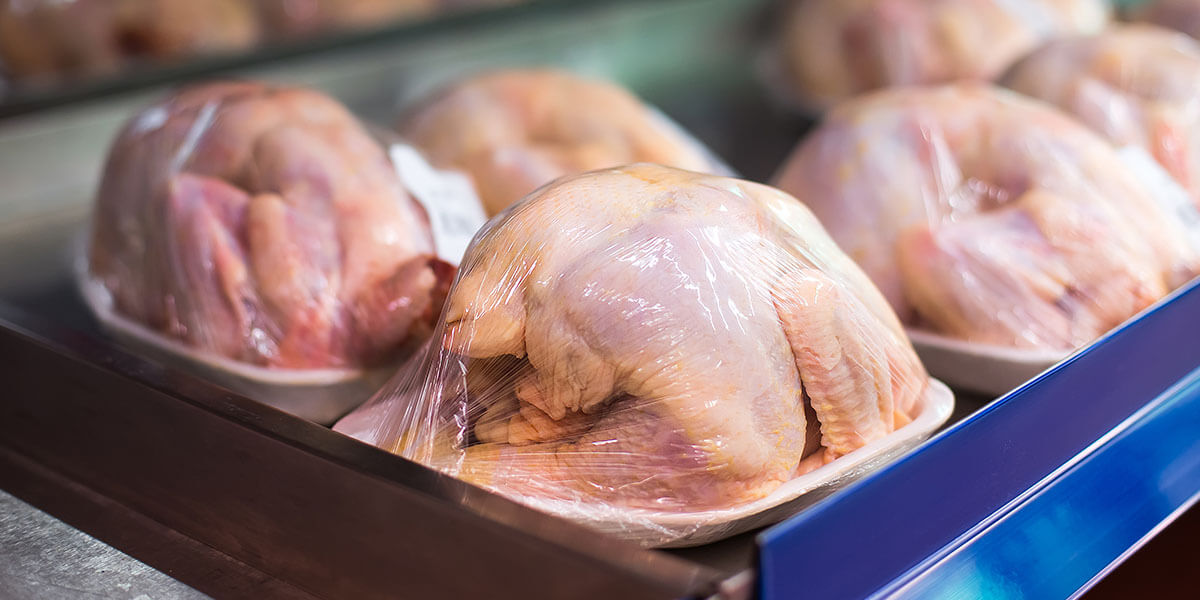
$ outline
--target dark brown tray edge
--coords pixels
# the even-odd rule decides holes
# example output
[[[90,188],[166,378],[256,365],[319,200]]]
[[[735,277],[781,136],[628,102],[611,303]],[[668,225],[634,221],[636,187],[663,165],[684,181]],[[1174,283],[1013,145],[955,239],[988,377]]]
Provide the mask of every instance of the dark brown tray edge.
[[[706,595],[714,590],[721,576],[716,572],[661,553],[640,550],[530,509],[183,374],[155,365],[87,336],[60,328],[0,303],[0,355],[8,356],[9,399],[0,407],[0,444],[6,449],[3,487],[26,489],[25,496],[56,513],[18,473],[41,479],[43,488],[54,488],[51,473],[75,486],[56,485],[81,503],[119,505],[198,547],[209,548],[246,567],[234,580],[254,581],[253,570],[288,582],[273,590],[255,589],[253,593],[293,597],[284,585],[304,588],[321,597],[365,597],[428,593],[486,593],[491,597],[515,597],[552,591],[564,596],[620,593],[620,597],[672,597]],[[187,458],[207,441],[195,436],[218,432],[269,454],[288,457],[288,467],[340,478],[347,488],[374,490],[361,498],[391,515],[401,506],[405,518],[353,522],[362,531],[358,559],[327,555],[326,576],[304,576],[305,570],[327,544],[347,543],[337,526],[353,519],[355,511],[325,489],[322,508],[334,511],[314,526],[332,539],[315,543],[301,531],[285,530],[241,544],[240,537],[259,532],[224,530],[242,523],[214,507],[198,508],[190,495],[182,508],[173,504],[182,489],[232,511],[247,510],[250,518],[272,520],[272,508],[239,506],[236,496],[246,491],[236,486],[211,491],[195,479],[214,474],[190,472]],[[146,548],[107,531],[84,511],[59,510],[66,519],[153,566],[175,558],[148,555]],[[294,473],[261,468],[244,472],[231,460],[243,486],[258,484],[254,499],[303,503],[307,496],[278,497],[282,490],[259,477],[281,484]],[[168,435],[172,444],[155,445],[137,435],[89,441],[92,434],[113,436],[113,426],[159,438],[160,416],[188,425]],[[402,519],[425,539],[385,549],[379,546],[389,533],[411,539],[410,532],[392,531]],[[303,511],[289,505],[276,525],[296,525]],[[365,565],[368,560],[404,555],[400,565]],[[245,451],[237,444],[207,448],[207,453]],[[181,575],[181,580],[202,590],[211,585]],[[153,455],[166,448],[176,461]],[[137,481],[142,475],[154,475],[165,480]],[[122,448],[130,440],[144,444],[136,448]],[[288,556],[274,557],[265,548]],[[485,577],[472,583],[471,574]],[[104,406],[95,399],[107,395]]]

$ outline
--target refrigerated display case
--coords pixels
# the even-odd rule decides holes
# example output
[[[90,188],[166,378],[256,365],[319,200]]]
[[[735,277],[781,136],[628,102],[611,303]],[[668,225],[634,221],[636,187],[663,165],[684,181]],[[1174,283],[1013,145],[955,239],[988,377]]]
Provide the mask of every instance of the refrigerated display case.
[[[944,430],[901,459],[806,507],[778,525],[697,548],[647,551],[543,514],[269,406],[273,390],[227,390],[197,372],[156,361],[106,336],[86,311],[71,285],[71,246],[84,226],[108,143],[128,115],[178,82],[217,75],[310,85],[336,96],[369,122],[387,126],[405,104],[458,75],[489,67],[553,65],[622,82],[690,131],[746,178],[765,180],[812,122],[770,95],[761,83],[762,42],[776,6],[766,0],[657,0],[536,3],[422,27],[414,25],[289,51],[119,83],[38,102],[8,104],[0,135],[0,356],[7,392],[0,404],[0,487],[198,589],[218,597],[762,597],[1068,597],[1087,589],[1200,498],[1200,284],[1194,282],[999,400],[959,391],[956,412]]]

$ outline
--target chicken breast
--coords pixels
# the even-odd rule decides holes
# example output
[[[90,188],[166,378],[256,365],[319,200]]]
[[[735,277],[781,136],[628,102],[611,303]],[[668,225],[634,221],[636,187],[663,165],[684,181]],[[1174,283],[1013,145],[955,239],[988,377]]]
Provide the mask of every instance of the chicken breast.
[[[1185,35],[1147,25],[1113,27],[1095,36],[1067,38],[1048,44],[1019,63],[1006,79],[1006,84],[1017,91],[1048,101],[1072,114],[1116,145],[1142,147],[1189,191],[1200,208],[1200,88],[1200,44]]]
[[[782,28],[783,61],[797,96],[805,103],[824,109],[843,99],[874,89],[892,86],[943,83],[959,80],[990,80],[1001,75],[1010,64],[1046,40],[1064,34],[1097,32],[1108,22],[1109,8],[1105,0],[793,0]]]
[[[1159,205],[1104,140],[1053,108],[981,83],[938,87],[892,89],[839,106],[792,154],[776,177],[776,185],[806,202],[845,251],[862,266],[906,323],[971,341],[1017,347],[1071,348],[1092,340],[1200,271],[1196,247],[1163,206]]]
[[[188,88],[141,112],[126,125],[111,149],[96,202],[90,253],[90,272],[111,292],[117,312],[192,347],[252,364],[286,368],[355,367],[376,363],[391,355],[411,333],[428,332],[428,323],[441,306],[440,283],[449,278],[452,269],[436,260],[426,214],[406,192],[382,148],[340,104],[314,91],[247,83],[217,83]]]
[[[336,428],[518,499],[577,500],[621,510],[641,508],[683,512],[734,506],[763,497],[788,480],[858,448],[908,423],[929,380],[887,303],[798,201],[764,185],[644,164],[566,177],[540,190],[489,223],[468,251],[433,345],[422,359],[409,364],[374,401],[342,421]]]
[[[705,173],[720,170],[698,145],[624,89],[608,83],[588,80],[563,72],[548,70],[510,70],[484,74],[460,81],[420,104],[403,119],[398,130],[428,155],[439,167],[460,169],[471,176],[489,214],[496,214],[538,187],[564,175],[637,162],[652,162]]]

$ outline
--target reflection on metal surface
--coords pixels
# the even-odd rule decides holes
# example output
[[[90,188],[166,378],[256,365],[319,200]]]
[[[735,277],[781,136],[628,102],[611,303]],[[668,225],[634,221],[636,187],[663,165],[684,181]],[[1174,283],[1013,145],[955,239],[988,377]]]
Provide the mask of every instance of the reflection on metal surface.
[[[121,600],[143,598],[174,598],[180,600],[200,600],[208,597],[4,492],[0,492],[0,597],[11,600],[34,599],[66,599],[92,596]]]

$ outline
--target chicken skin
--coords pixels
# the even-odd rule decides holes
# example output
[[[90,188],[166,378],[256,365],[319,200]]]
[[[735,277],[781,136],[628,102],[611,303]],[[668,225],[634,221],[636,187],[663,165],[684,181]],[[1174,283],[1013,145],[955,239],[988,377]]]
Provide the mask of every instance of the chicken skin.
[[[471,176],[489,214],[493,216],[538,187],[564,175],[637,162],[651,162],[700,172],[712,172],[718,169],[700,147],[620,87],[551,70],[512,70],[490,73],[463,80],[438,93],[407,114],[398,130],[426,153],[437,166],[462,170]]]
[[[1019,63],[1006,79],[1006,84],[1017,91],[1052,103],[1072,114],[1116,145],[1142,147],[1189,191],[1200,208],[1200,103],[1200,44],[1188,37],[1168,30],[1142,24],[1112,28],[1094,36],[1067,38],[1048,44]]]
[[[111,292],[117,313],[191,347],[255,365],[291,368],[362,367],[387,359],[410,334],[425,332],[440,308],[443,285],[452,269],[436,260],[427,217],[404,188],[382,148],[340,104],[316,92],[250,83],[217,83],[188,88],[134,116],[111,148],[95,207],[89,271]]]
[[[929,380],[886,301],[798,201],[767,186],[645,163],[563,178],[533,194],[487,225],[467,254],[443,316],[444,325],[425,357],[412,363],[377,398],[336,428],[518,499],[564,499],[627,509],[687,511],[729,507],[764,497],[786,481],[855,450],[910,422]]]
[[[1010,64],[1046,40],[1064,34],[1098,32],[1108,21],[1109,9],[1105,0],[794,0],[783,26],[782,45],[785,67],[799,99],[816,108],[825,108],[859,93],[890,86],[944,83],[960,80],[990,80],[1002,74]]]
[[[1160,206],[1106,142],[1054,108],[981,83],[927,88],[899,88],[866,96],[834,109],[819,128],[797,148],[776,177],[776,185],[806,203],[847,253],[862,266],[906,323],[970,341],[1004,346],[1067,349],[1091,341],[1200,271],[1196,247],[1164,207]]]

